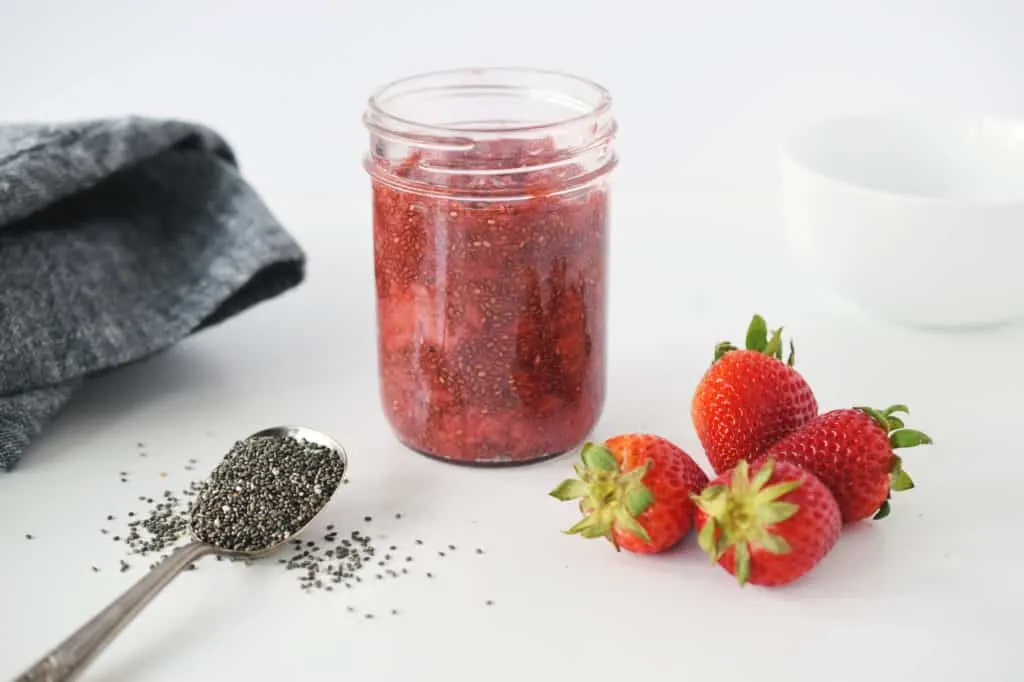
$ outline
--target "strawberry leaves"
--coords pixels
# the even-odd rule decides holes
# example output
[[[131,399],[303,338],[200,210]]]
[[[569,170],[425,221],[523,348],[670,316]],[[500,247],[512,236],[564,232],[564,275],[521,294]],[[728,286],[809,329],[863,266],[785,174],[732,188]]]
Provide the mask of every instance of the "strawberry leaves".
[[[744,349],[764,354],[779,360],[783,361],[782,327],[773,330],[769,333],[766,321],[762,316],[755,314],[747,330]],[[716,344],[712,363],[719,361],[726,353],[739,349],[729,341],[724,341]],[[795,346],[790,340],[788,357],[785,361],[788,366],[794,366],[795,360]]]
[[[895,413],[910,414],[907,405],[895,404],[883,410],[862,406],[855,407],[870,417],[887,434],[892,450],[919,446],[933,443],[931,437],[921,431],[906,428],[904,420]],[[909,490],[915,487],[914,481],[903,468],[902,458],[893,452],[890,469],[890,488],[886,499],[872,518],[876,520],[884,519],[891,511],[891,493]]]
[[[770,457],[760,467],[752,479],[748,462],[742,459],[733,470],[728,485],[712,485],[692,498],[707,517],[697,536],[698,545],[709,555],[712,563],[719,560],[732,547],[735,566],[735,576],[741,585],[747,584],[750,576],[751,544],[772,554],[787,554],[792,548],[783,536],[773,532],[776,525],[794,517],[799,511],[798,505],[781,499],[802,485],[801,480],[788,480],[768,485],[774,472],[775,461]]]
[[[922,432],[911,429],[902,428],[899,430],[895,431],[890,434],[890,443],[893,448],[902,448],[913,447],[925,444],[932,444],[932,439]]]
[[[568,501],[580,498],[586,495],[588,491],[588,487],[582,480],[576,479],[567,479],[561,483],[553,490],[549,494],[556,499],[563,501]]]
[[[585,466],[589,469],[594,471],[613,472],[619,467],[613,455],[607,448],[591,443],[587,443],[582,447],[581,458]]]
[[[578,478],[565,479],[550,492],[550,496],[561,501],[580,500],[579,505],[584,517],[564,532],[568,534],[578,534],[587,539],[607,537],[619,551],[613,530],[627,531],[649,544],[652,540],[638,518],[655,503],[654,494],[642,481],[654,463],[649,460],[644,465],[624,472],[612,452],[606,447],[592,443],[586,443],[581,450],[581,462],[574,466]]]
[[[763,353],[767,347],[768,341],[768,333],[766,321],[759,315],[755,314],[748,328],[745,343],[745,347],[750,350],[755,350]]]

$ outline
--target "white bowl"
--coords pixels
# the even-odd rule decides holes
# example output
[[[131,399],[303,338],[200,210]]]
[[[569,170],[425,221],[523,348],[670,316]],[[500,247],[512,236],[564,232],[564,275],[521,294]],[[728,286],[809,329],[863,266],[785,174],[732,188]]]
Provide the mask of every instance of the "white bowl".
[[[851,116],[819,122],[792,138],[783,152],[783,206],[787,234],[798,259],[820,282],[862,308],[914,326],[979,326],[1001,322],[1024,314],[1024,123],[996,120],[904,115]]]

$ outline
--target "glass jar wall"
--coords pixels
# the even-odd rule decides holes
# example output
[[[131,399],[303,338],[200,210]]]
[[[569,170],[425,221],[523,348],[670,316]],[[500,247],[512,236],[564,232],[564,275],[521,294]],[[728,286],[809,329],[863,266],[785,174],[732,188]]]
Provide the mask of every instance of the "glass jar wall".
[[[399,440],[418,452],[450,461],[496,465],[534,461],[572,449],[584,440],[601,414],[605,390],[608,221],[608,176],[616,163],[613,145],[616,128],[608,93],[598,85],[570,75],[524,69],[483,69],[426,74],[391,83],[372,95],[364,120],[371,138],[365,164],[372,183],[379,372],[383,409]]]

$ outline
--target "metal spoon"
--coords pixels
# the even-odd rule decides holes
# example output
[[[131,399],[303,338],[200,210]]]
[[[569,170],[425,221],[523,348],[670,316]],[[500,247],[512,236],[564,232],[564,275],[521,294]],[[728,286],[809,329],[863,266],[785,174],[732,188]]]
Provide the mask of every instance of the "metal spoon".
[[[149,602],[180,573],[199,558],[212,553],[259,558],[269,555],[305,529],[307,525],[273,545],[250,552],[234,552],[198,540],[194,531],[190,526],[192,542],[176,550],[115,601],[85,624],[20,676],[13,682],[64,682],[77,678],[92,661]],[[281,426],[263,430],[251,435],[249,439],[263,436],[290,437],[326,447],[340,458],[343,477],[347,466],[347,455],[342,446],[325,434],[305,427]]]

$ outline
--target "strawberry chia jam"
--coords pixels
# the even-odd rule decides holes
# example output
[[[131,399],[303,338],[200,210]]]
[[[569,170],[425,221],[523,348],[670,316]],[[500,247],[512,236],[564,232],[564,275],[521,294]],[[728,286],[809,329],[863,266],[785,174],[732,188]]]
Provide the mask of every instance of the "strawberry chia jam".
[[[364,119],[371,133],[371,151],[365,163],[372,179],[374,247],[378,332],[378,358],[383,409],[399,440],[416,451],[446,460],[477,464],[508,464],[532,461],[573,449],[586,438],[600,416],[605,394],[606,263],[608,219],[607,173],[616,165],[612,144],[615,131],[608,94],[594,83],[562,74],[518,69],[491,69],[427,74],[392,83],[374,95]]]

